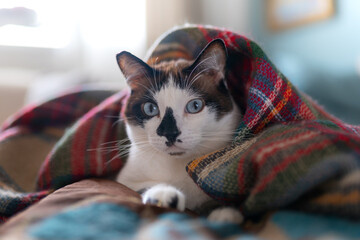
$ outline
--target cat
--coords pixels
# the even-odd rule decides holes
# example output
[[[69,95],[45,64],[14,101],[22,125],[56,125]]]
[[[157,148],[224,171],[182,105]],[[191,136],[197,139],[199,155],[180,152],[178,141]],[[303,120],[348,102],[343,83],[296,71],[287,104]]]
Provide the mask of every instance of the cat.
[[[118,64],[131,91],[124,113],[125,119],[126,131],[131,142],[127,162],[117,177],[117,181],[138,192],[142,192],[142,201],[146,203],[155,204],[159,206],[175,208],[183,212],[185,208],[195,211],[211,200],[193,181],[188,175],[185,168],[190,161],[224,147],[232,140],[241,118],[240,111],[230,94],[225,81],[227,51],[223,40],[215,39],[208,44],[194,61],[190,61],[182,59],[178,60],[165,61],[151,66],[125,50],[117,55]],[[239,212],[226,208],[220,208],[215,210],[209,215],[209,219],[225,221],[241,222],[241,216]]]

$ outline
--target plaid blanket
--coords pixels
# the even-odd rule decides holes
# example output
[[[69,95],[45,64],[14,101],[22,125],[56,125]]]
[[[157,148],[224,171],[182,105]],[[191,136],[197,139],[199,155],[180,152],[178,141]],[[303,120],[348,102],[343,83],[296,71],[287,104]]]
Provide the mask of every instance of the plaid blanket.
[[[281,208],[290,208],[302,211],[318,212],[343,217],[360,219],[360,127],[347,125],[328,113],[306,95],[295,88],[285,76],[280,73],[257,44],[245,37],[224,29],[198,26],[189,26],[166,33],[153,47],[148,58],[148,63],[180,58],[193,59],[208,42],[216,38],[223,39],[228,49],[228,70],[227,75],[228,85],[238,105],[242,107],[244,116],[233,142],[225,148],[190,162],[185,170],[203,191],[224,205],[237,206],[245,216],[251,217]],[[36,202],[56,189],[79,180],[91,177],[110,177],[121,169],[125,160],[118,156],[116,141],[126,137],[119,114],[127,98],[127,91],[117,92],[79,89],[78,91],[58,97],[39,105],[27,107],[11,118],[3,125],[0,134],[0,218],[4,221],[19,211]]]

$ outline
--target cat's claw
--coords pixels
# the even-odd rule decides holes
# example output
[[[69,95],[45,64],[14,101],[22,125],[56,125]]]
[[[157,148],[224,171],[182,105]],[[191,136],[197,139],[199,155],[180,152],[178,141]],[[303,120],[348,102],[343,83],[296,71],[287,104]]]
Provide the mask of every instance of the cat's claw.
[[[149,204],[156,205],[160,207],[164,207],[173,208],[182,211],[186,210],[185,209],[185,198],[184,194],[177,189],[175,187],[163,184],[158,184],[160,185],[154,185],[156,186],[150,188],[142,194],[142,202],[145,204]]]
[[[243,216],[240,211],[234,208],[230,207],[221,207],[223,208],[218,208],[213,210],[208,216],[208,220],[215,222],[229,223],[240,224],[244,221]]]

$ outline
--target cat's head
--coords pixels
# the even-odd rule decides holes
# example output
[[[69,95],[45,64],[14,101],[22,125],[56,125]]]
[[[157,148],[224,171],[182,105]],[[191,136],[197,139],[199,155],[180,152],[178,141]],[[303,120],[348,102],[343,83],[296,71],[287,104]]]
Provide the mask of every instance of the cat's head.
[[[138,58],[127,52],[122,52],[117,55],[118,64],[125,77],[131,92],[125,111],[127,130],[130,140],[139,147],[146,146],[165,154],[179,158],[189,158],[199,156],[213,151],[226,145],[232,138],[240,117],[239,112],[232,99],[226,85],[225,79],[225,70],[227,55],[225,44],[222,40],[218,39],[209,43],[194,61],[179,60],[164,62],[150,66]]]

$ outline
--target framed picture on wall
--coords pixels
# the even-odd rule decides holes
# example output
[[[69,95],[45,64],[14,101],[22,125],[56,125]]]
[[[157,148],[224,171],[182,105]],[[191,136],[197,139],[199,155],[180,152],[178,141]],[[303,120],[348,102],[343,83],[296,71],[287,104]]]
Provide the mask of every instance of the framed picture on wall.
[[[293,28],[302,25],[311,23],[329,18],[334,15],[335,9],[334,4],[334,0],[266,0],[267,5],[266,8],[267,22],[270,29],[275,31]]]

